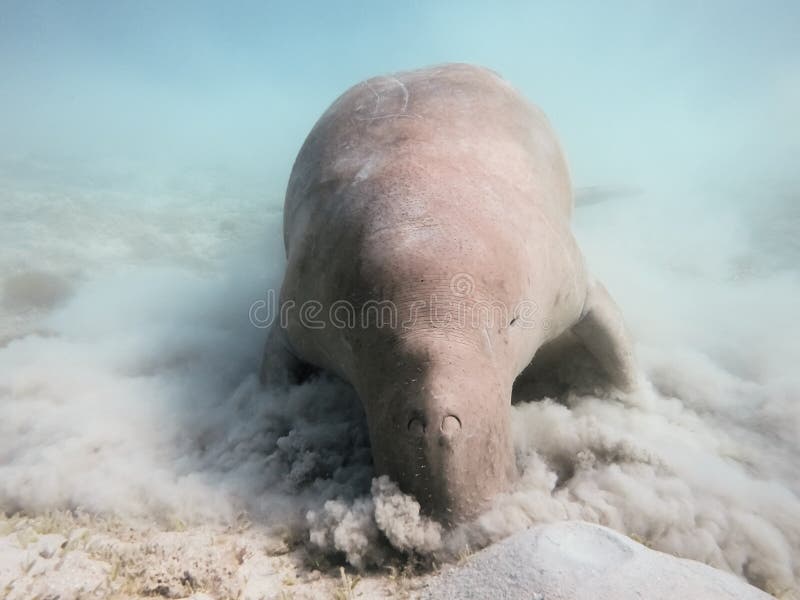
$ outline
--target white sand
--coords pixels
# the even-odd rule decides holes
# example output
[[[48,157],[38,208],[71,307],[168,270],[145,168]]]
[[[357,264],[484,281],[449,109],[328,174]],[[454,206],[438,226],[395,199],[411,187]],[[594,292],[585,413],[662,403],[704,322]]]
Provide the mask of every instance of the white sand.
[[[771,596],[724,572],[695,561],[681,559],[651,550],[608,528],[581,522],[562,522],[535,527],[516,534],[470,557],[463,565],[447,568],[444,573],[431,579],[421,597],[431,600],[452,600],[493,598],[507,600],[672,600],[676,599],[729,600],[768,600]]]
[[[453,565],[445,565],[440,573],[414,575],[394,569],[359,574],[329,565],[316,569],[302,550],[292,550],[286,541],[246,523],[227,529],[200,526],[174,531],[132,521],[108,520],[62,514],[53,514],[35,519],[0,520],[0,589],[7,600],[103,598],[143,598],[147,597],[257,600],[261,599],[372,598],[474,599],[493,598],[508,600],[671,600],[678,597],[708,600],[765,600],[771,597],[734,576],[695,561],[681,559],[652,550],[605,527],[574,521],[537,526],[516,534]],[[788,593],[779,597],[786,600],[798,597]]]

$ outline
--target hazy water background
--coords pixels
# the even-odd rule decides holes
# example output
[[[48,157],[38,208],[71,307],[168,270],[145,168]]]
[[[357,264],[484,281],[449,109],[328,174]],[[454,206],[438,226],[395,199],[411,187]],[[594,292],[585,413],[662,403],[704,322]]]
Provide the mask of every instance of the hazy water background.
[[[575,228],[590,265],[616,296],[629,322],[649,382],[636,409],[585,393],[564,405],[546,402],[515,408],[517,455],[526,472],[520,489],[459,539],[482,543],[539,520],[576,517],[607,523],[665,550],[727,568],[776,593],[797,588],[800,566],[799,408],[800,194],[800,9],[795,2],[356,3],[289,4],[181,2],[1,2],[0,13],[0,510],[33,512],[76,507],[124,515],[229,520],[245,509],[272,525],[286,524],[317,545],[343,550],[358,565],[380,546],[379,530],[402,547],[392,528],[409,515],[376,522],[375,512],[390,490],[372,489],[363,429],[347,389],[323,381],[282,394],[259,391],[253,378],[264,333],[248,324],[247,307],[281,278],[281,198],[294,155],[317,117],[344,88],[372,75],[449,61],[475,62],[497,70],[547,112],[566,149],[576,185],[639,190],[577,210]],[[435,535],[417,522],[423,533],[406,547],[435,550]]]

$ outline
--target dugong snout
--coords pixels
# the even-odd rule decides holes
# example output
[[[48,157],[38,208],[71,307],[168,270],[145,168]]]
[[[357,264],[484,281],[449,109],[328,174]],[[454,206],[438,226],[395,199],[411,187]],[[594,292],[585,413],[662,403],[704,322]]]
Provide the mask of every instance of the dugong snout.
[[[490,391],[477,384],[470,393],[451,378],[438,374],[428,376],[422,386],[411,386],[384,394],[383,410],[367,412],[376,472],[397,482],[402,490],[416,497],[427,514],[448,525],[468,520],[486,508],[489,501],[498,491],[507,489],[516,477],[516,469],[510,444],[510,426],[506,404],[499,390]]]
[[[439,424],[440,435],[443,440],[448,440],[456,436],[461,430],[461,419],[456,415],[450,414],[446,414],[441,420]],[[427,425],[424,419],[420,416],[412,415],[408,423],[408,430],[414,435],[423,435],[427,429]]]

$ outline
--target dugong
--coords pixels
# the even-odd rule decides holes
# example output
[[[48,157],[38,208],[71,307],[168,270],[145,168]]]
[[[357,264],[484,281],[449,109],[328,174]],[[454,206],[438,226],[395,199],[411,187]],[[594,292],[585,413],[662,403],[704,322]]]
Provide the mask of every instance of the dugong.
[[[573,200],[568,169],[561,148],[544,114],[493,71],[465,64],[450,64],[369,79],[347,90],[322,115],[302,145],[291,172],[284,204],[284,237],[287,265],[280,293],[281,318],[268,335],[261,371],[262,382],[274,384],[298,381],[312,369],[321,367],[353,385],[364,407],[376,474],[388,476],[419,501],[423,510],[445,524],[455,524],[477,515],[496,494],[509,488],[517,475],[510,430],[512,385],[541,349],[557,345],[566,335],[580,340],[608,373],[611,384],[624,389],[633,387],[635,367],[620,313],[602,285],[590,276],[569,226]]]

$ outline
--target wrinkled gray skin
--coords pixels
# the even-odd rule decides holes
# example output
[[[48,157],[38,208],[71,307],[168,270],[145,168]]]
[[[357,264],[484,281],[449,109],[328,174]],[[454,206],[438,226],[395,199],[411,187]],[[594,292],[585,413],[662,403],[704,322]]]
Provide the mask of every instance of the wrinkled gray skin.
[[[567,166],[558,143],[543,114],[492,71],[468,65],[453,64],[370,79],[348,90],[324,113],[306,139],[294,164],[285,200],[284,231],[288,263],[280,297],[288,321],[270,332],[261,375],[267,384],[298,380],[309,364],[333,372],[353,385],[365,407],[376,473],[388,475],[419,500],[424,510],[448,524],[475,516],[496,493],[506,490],[517,476],[510,432],[511,387],[542,347],[564,335],[577,336],[608,371],[615,385],[628,389],[633,383],[633,367],[622,321],[603,287],[591,280],[569,227],[573,201]],[[302,320],[300,306],[309,301],[319,302],[323,310]],[[381,323],[373,302],[383,301]],[[356,317],[356,326],[345,323],[348,311]],[[343,306],[332,321],[331,306]]]

